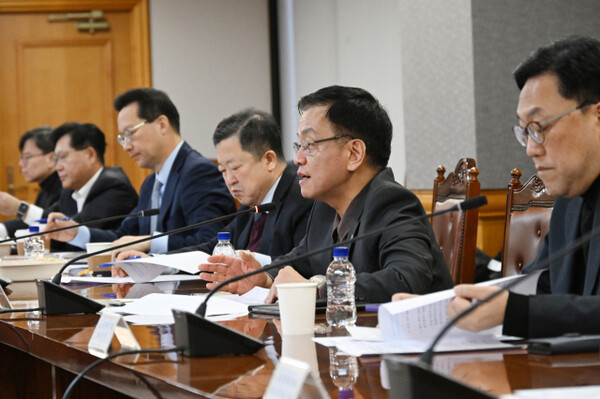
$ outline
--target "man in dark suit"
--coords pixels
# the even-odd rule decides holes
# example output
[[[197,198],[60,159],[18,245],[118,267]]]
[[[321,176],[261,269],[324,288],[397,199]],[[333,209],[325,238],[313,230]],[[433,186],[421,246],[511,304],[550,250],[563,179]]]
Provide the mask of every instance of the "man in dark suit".
[[[203,157],[182,140],[179,130],[179,113],[167,95],[161,91],[149,88],[131,90],[122,94],[115,99],[114,106],[118,113],[117,121],[120,133],[116,139],[140,166],[154,171],[144,182],[140,191],[140,198],[134,212],[151,208],[159,208],[159,215],[148,218],[127,218],[114,231],[83,227],[52,234],[51,237],[81,247],[91,241],[114,241],[114,245],[130,242],[156,233],[163,232],[234,212],[235,205],[214,163]],[[184,232],[163,237],[130,248],[145,252],[162,253],[212,239],[226,223],[222,221]],[[47,228],[59,227],[72,224],[68,222],[54,221]],[[51,215],[52,219],[61,215]]]
[[[301,98],[298,108],[302,114],[298,130],[299,143],[294,143],[302,196],[318,200],[311,211],[306,236],[296,248],[279,260],[308,252],[425,213],[417,197],[395,181],[391,169],[386,167],[391,151],[392,126],[386,111],[372,95],[362,89],[337,86],[331,86]],[[369,239],[360,241],[350,245],[350,259],[357,273],[356,296],[358,301],[379,302],[389,301],[393,293],[399,291],[426,293],[452,287],[452,280],[428,220],[422,220]],[[305,281],[309,278],[322,284],[332,253],[326,252],[288,266],[280,270],[276,277],[265,273],[229,285],[227,289],[242,294],[255,286],[276,287],[278,283]],[[200,264],[201,278],[211,281],[221,281],[228,277],[261,267],[243,252],[240,259],[218,256],[210,257],[209,261],[227,264]],[[274,299],[277,290],[272,289],[268,299]]]
[[[54,153],[54,144],[51,137],[52,128],[48,126],[42,126],[25,132],[19,141],[19,150],[21,154],[19,164],[23,176],[27,182],[35,182],[39,184],[40,189],[34,205],[44,209],[50,208],[57,202],[62,188],[61,183],[52,160]],[[25,215],[24,210],[28,208],[29,204],[5,192],[0,192],[0,213],[7,215],[17,215],[17,217],[0,223],[0,236],[14,236],[15,231],[19,229],[27,229],[29,224],[33,224],[35,219],[31,218],[28,223],[22,220]]]
[[[75,222],[83,222],[121,214],[127,214],[134,208],[137,201],[137,194],[122,169],[118,167],[104,168],[105,137],[101,130],[94,124],[66,123],[55,129],[51,134],[54,145],[53,161],[63,188],[60,193],[59,201],[46,209],[33,205],[28,206],[24,211],[24,220],[45,218],[52,212],[59,212],[63,216],[71,217]],[[74,249],[57,242],[52,242],[52,250]],[[118,221],[102,223],[99,228],[113,228]]]
[[[527,154],[534,162],[538,175],[555,199],[549,231],[535,260],[524,268],[525,273],[541,268],[540,263],[552,259],[548,269],[542,272],[538,281],[538,295],[524,296],[505,292],[495,300],[477,310],[463,321],[462,327],[473,330],[485,329],[503,322],[505,334],[529,337],[561,335],[568,332],[600,333],[600,324],[597,315],[600,311],[600,238],[596,237],[581,248],[562,258],[554,258],[557,252],[600,225],[600,68],[600,41],[591,38],[576,37],[561,40],[539,49],[515,70],[514,74],[520,93],[517,111],[519,123],[513,130],[519,142],[526,147]],[[475,287],[467,285],[455,287],[458,296],[449,307],[450,315],[455,314],[469,305],[472,299],[481,299],[497,289],[489,287]]]
[[[308,217],[314,201],[302,197],[298,183],[297,167],[286,164],[282,148],[281,132],[277,123],[270,114],[253,109],[246,109],[223,119],[218,125],[212,138],[218,154],[218,167],[230,192],[241,204],[240,210],[271,202],[276,203],[276,208],[265,215],[258,215],[251,213],[239,215],[222,231],[231,232],[231,244],[237,249],[245,249],[267,255],[274,258],[287,253],[298,244],[305,235]],[[215,238],[195,246],[183,248],[174,252],[199,250],[210,254],[219,240]],[[145,255],[136,251],[124,251],[119,254],[118,259]],[[114,267],[113,274],[126,275],[122,270]]]

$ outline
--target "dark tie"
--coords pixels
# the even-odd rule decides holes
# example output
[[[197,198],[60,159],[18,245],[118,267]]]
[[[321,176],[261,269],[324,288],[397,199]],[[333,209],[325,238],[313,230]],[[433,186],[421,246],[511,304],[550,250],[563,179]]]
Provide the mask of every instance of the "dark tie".
[[[151,208],[160,208],[160,190],[163,184],[156,178],[153,188],[151,199]],[[158,214],[151,217],[151,221],[150,234],[152,234],[156,231],[158,218]]]
[[[251,229],[249,241],[246,249],[255,252],[257,252],[260,246],[266,219],[266,214],[258,214],[254,216],[259,218],[255,219]]]

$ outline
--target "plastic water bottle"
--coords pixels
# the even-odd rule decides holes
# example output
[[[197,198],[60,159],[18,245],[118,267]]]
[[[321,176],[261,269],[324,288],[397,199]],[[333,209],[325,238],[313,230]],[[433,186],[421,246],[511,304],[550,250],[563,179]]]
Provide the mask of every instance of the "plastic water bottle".
[[[44,242],[41,236],[30,237],[25,239],[24,244],[24,255],[27,257],[35,258],[43,256],[45,248]],[[39,232],[39,226],[29,226],[29,233],[35,233]]]
[[[235,257],[236,255],[235,250],[233,246],[230,241],[232,235],[228,232],[218,232],[218,242],[214,248],[212,255],[225,255]]]
[[[354,398],[354,393],[353,388],[356,382],[358,375],[358,369],[357,358],[340,351],[336,348],[329,348],[330,362],[330,377],[338,389],[338,399],[349,399]]]
[[[333,259],[328,268],[326,273],[327,287],[327,298],[326,319],[329,324],[335,327],[354,325],[356,321],[356,308],[354,295],[356,276],[354,268],[348,259],[349,251],[347,247],[336,247],[333,251]]]

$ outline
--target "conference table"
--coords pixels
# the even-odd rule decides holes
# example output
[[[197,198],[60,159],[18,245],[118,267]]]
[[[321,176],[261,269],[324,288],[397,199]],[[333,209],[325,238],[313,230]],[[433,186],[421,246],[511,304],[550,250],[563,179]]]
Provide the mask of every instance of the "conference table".
[[[380,356],[340,359],[336,350],[316,344],[309,338],[281,336],[279,319],[271,316],[256,316],[251,314],[221,323],[265,342],[267,346],[253,355],[192,358],[175,353],[129,355],[118,357],[95,368],[77,385],[72,397],[89,399],[130,397],[195,398],[261,398],[282,354],[307,362],[330,396],[338,398],[338,383],[352,386],[355,398],[387,398],[388,394],[381,377],[382,361]],[[0,398],[60,398],[73,377],[97,359],[86,348],[99,317],[95,314],[46,316],[35,312],[0,315]],[[443,374],[495,395],[505,394],[518,389],[600,384],[600,353],[552,356],[530,355],[520,347],[511,350],[438,354],[434,361],[434,368]],[[163,287],[149,283],[135,286],[131,284],[69,285],[65,287],[89,298],[99,300],[126,295],[132,291],[143,292],[145,286],[155,292]],[[172,325],[131,325],[131,329],[142,348],[168,348],[176,345]],[[14,307],[29,308],[37,304],[34,282],[19,282],[10,285],[6,291]],[[165,290],[169,293],[191,295],[206,291],[202,281],[183,281]],[[328,331],[324,315],[317,314],[315,322],[316,336],[341,335],[341,331]],[[374,327],[378,321],[375,313],[359,312],[357,325]],[[356,366],[356,373],[336,370],[336,365],[350,362]],[[313,385],[305,384],[302,397],[309,397],[315,393]],[[120,351],[118,340],[113,339],[111,352]]]

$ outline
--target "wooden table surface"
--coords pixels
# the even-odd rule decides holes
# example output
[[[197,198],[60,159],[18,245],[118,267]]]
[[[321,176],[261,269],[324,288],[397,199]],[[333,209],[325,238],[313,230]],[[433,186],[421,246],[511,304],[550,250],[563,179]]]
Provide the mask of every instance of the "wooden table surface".
[[[338,389],[330,374],[330,357],[335,355],[334,351],[301,337],[281,339],[278,318],[250,316],[221,323],[264,341],[267,346],[254,355],[205,358],[190,358],[171,353],[119,357],[94,369],[78,387],[73,396],[89,399],[104,397],[190,397],[261,398],[279,358],[283,354],[308,362],[332,398],[338,396]],[[2,398],[44,398],[61,397],[64,390],[75,374],[97,359],[87,351],[87,345],[99,315],[83,315],[42,316],[38,313],[0,315],[0,389]],[[600,355],[596,353],[554,356],[529,356],[522,348],[508,351],[499,351],[440,354],[436,356],[434,366],[438,371],[495,395],[508,393],[516,389],[600,384]],[[381,358],[377,356],[357,358],[358,374],[353,388],[355,398],[385,398],[388,394],[381,381]],[[142,348],[165,348],[175,346],[172,324],[156,326],[130,326]],[[93,299],[102,299],[157,287],[150,284],[142,284],[131,290],[132,285],[119,285],[69,286],[69,288]],[[36,292],[33,283],[14,283],[9,286],[9,297],[15,306],[26,307],[35,305]],[[176,289],[164,283],[158,287],[166,293],[191,294],[204,291],[203,283],[187,281],[179,283]],[[360,313],[357,325],[374,326],[377,322],[376,313]],[[323,315],[317,315],[316,324],[320,331],[327,329]],[[118,340],[113,339],[112,352],[119,350]],[[334,331],[318,335],[334,335],[340,332]],[[305,387],[305,393],[311,393],[310,387]]]

